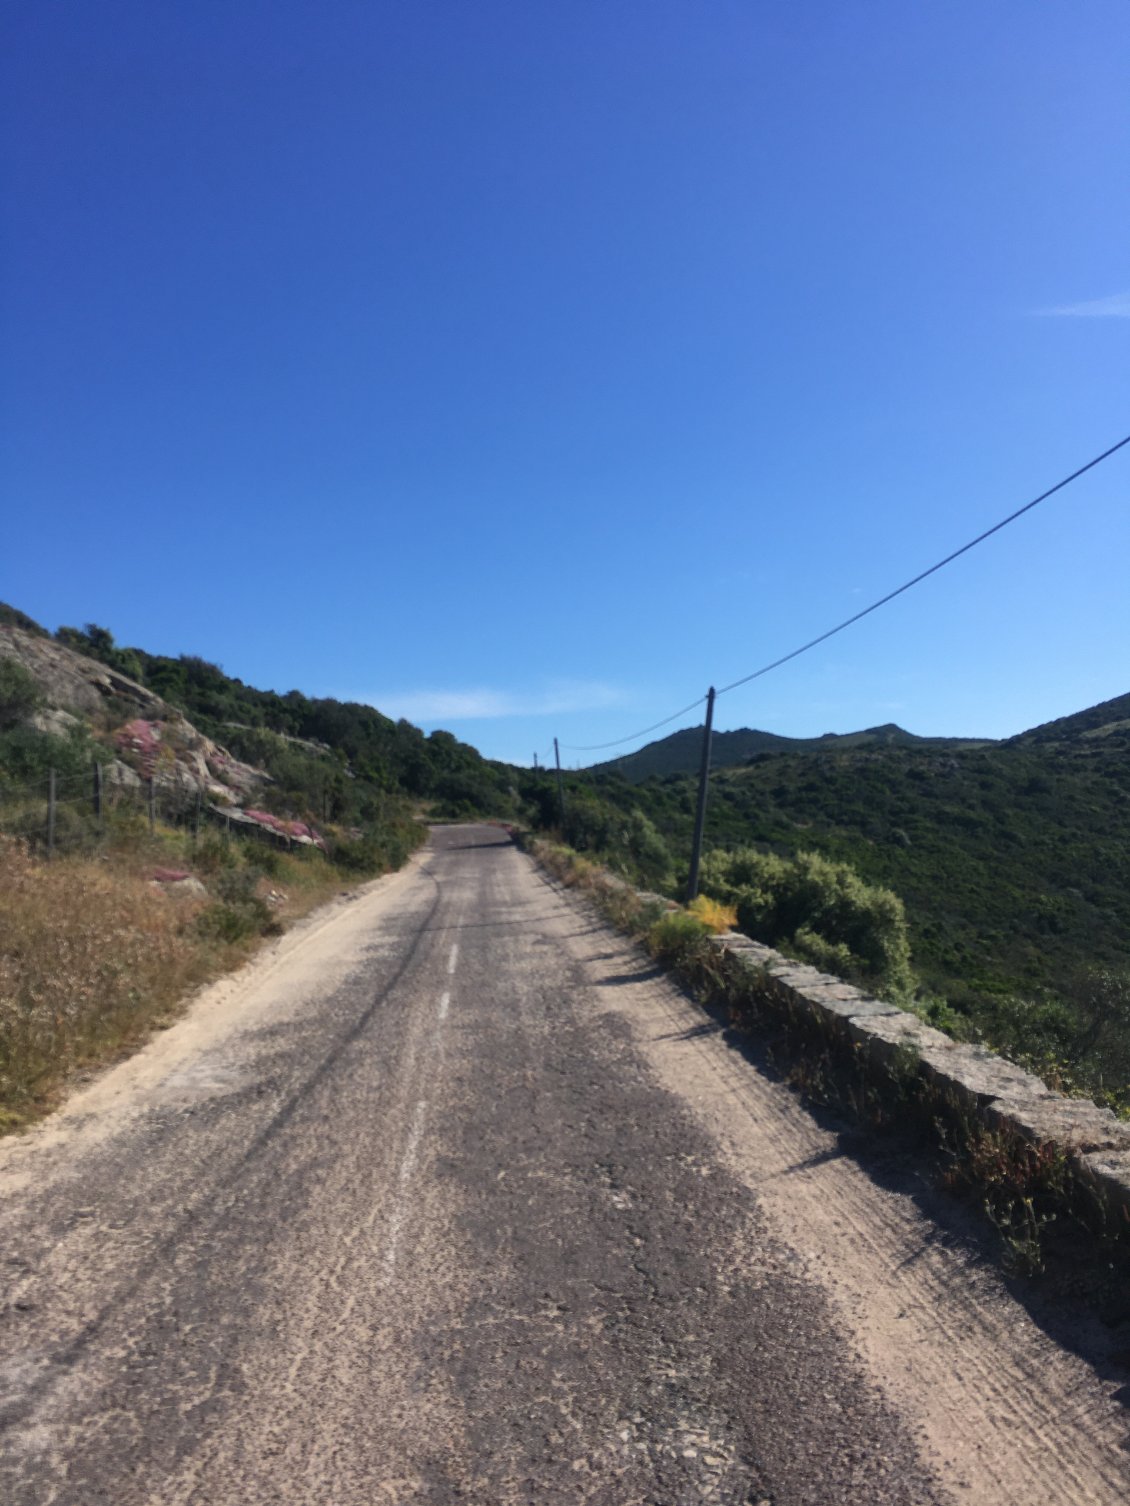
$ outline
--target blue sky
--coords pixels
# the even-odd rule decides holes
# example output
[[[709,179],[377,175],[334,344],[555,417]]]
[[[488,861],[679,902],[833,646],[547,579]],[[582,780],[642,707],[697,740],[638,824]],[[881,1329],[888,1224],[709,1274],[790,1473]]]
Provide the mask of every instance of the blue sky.
[[[907,578],[1130,431],[1130,7],[1111,3],[732,3],[348,0],[4,0],[0,98],[3,543],[0,594],[50,626],[94,620],[153,652],[204,654],[251,684],[368,701],[509,759],[618,738],[802,643]],[[1129,690],[1130,448],[941,574],[812,654],[718,701],[717,723],[806,735],[895,721],[919,733],[1005,735]]]

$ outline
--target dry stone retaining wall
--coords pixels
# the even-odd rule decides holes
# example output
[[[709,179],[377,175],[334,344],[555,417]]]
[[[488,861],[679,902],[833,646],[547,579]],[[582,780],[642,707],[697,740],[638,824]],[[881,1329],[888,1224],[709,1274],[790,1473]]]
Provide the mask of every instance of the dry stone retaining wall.
[[[834,1036],[859,1047],[878,1072],[887,1069],[900,1054],[912,1053],[930,1084],[992,1128],[1011,1132],[1031,1143],[1059,1147],[1073,1170],[1099,1192],[1107,1206],[1130,1225],[1130,1125],[1089,1100],[1069,1098],[1051,1091],[1042,1081],[981,1046],[957,1042],[896,1006],[873,998],[851,985],[792,960],[737,932],[711,937],[713,945],[734,965],[751,969],[780,1002]]]

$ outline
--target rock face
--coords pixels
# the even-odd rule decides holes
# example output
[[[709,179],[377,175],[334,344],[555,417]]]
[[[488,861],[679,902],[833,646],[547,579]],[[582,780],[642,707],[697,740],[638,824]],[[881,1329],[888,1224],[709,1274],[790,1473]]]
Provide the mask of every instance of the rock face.
[[[0,656],[16,660],[31,674],[45,703],[30,720],[39,731],[62,736],[85,721],[113,728],[108,737],[118,755],[105,774],[107,781],[121,788],[135,788],[151,776],[159,789],[191,803],[198,795],[212,803],[238,808],[271,781],[264,771],[243,763],[196,729],[181,713],[135,681],[53,640],[13,627],[0,628]]]
[[[127,702],[152,715],[169,710],[159,697],[125,676],[50,639],[20,629],[0,626],[0,656],[14,659],[25,667],[35,680],[48,707],[89,716],[96,715],[112,697]]]

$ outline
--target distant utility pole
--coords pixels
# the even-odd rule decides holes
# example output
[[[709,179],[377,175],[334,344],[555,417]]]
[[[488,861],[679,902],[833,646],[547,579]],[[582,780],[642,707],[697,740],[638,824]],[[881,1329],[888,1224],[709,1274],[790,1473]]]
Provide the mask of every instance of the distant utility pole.
[[[560,760],[558,740],[555,736],[554,747],[558,793],[559,816],[562,829],[564,829],[565,819],[565,801],[563,779]]]
[[[701,760],[700,774],[690,871],[687,893],[687,904],[697,898],[710,768],[713,712],[716,692],[712,685],[708,691]]]

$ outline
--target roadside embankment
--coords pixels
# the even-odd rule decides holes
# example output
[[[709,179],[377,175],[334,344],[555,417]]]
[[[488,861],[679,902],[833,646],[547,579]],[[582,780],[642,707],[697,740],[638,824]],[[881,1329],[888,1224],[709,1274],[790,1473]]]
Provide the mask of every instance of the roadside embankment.
[[[586,892],[614,924],[636,936],[706,1004],[738,1030],[757,1032],[769,1041],[781,1074],[811,1100],[831,1105],[874,1128],[921,1136],[946,1186],[979,1202],[1000,1235],[1008,1262],[1027,1273],[1042,1270],[1051,1247],[1074,1261],[1082,1240],[1088,1258],[1111,1270],[1130,1264],[1130,1125],[1091,1101],[1066,1097],[982,1046],[956,1042],[914,1015],[731,930],[716,935],[673,901],[641,891],[576,854],[539,839],[522,837],[525,849],[560,882]]]
[[[316,849],[280,852],[261,843],[209,833],[197,840],[182,831],[159,827],[151,836],[125,832],[94,854],[70,854],[49,863],[18,839],[0,837],[0,1134],[22,1127],[52,1109],[75,1074],[126,1055],[179,1015],[195,989],[241,966],[262,944],[340,893],[401,865],[412,848],[403,831],[383,846],[376,838],[348,849],[352,862],[334,863]]]

